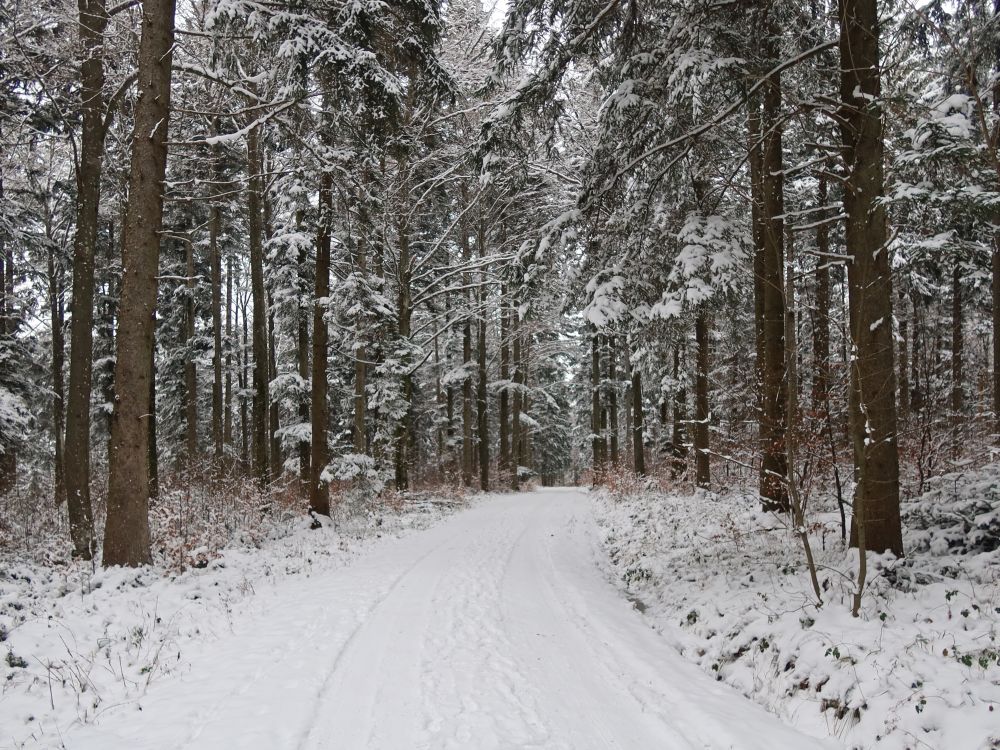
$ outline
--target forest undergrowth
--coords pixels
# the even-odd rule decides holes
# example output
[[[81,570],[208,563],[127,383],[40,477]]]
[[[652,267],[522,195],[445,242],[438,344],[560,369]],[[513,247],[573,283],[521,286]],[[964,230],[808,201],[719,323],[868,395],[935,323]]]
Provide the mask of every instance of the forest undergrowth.
[[[39,502],[30,485],[6,495],[0,518],[0,695],[5,705],[4,715],[15,719],[0,729],[0,747],[62,747],[60,734],[74,724],[91,722],[105,711],[139,704],[149,685],[164,675],[189,670],[198,646],[241,628],[267,609],[271,594],[284,581],[318,575],[340,567],[381,540],[426,527],[466,504],[467,495],[455,489],[358,495],[347,486],[333,488],[331,518],[306,516],[295,483],[275,486],[263,493],[251,480],[194,473],[184,477],[174,476],[164,483],[150,513],[154,565],[138,569],[100,567],[100,561],[73,560],[64,515]],[[98,504],[98,529],[103,522],[103,504]]]
[[[783,516],[762,512],[756,494],[736,489],[719,492],[697,491],[653,479],[619,481],[595,495],[596,512],[613,573],[639,610],[691,661],[791,723],[816,736],[835,736],[848,747],[905,749],[1000,748],[1000,463],[926,479],[923,493],[903,502],[906,558],[868,554],[868,575],[858,619],[850,616],[858,565],[857,552],[844,542],[833,493],[817,494],[807,522],[823,594],[822,606],[816,606],[799,540]]]

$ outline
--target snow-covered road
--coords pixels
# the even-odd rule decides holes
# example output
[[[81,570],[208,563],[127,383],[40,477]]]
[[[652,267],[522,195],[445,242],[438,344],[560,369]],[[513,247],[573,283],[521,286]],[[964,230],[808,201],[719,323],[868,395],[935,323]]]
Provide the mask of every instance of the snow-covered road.
[[[281,585],[264,613],[238,624],[233,633],[195,645],[192,670],[155,681],[140,702],[104,712],[95,724],[77,728],[63,739],[70,750],[129,750],[174,748],[296,750],[552,748],[570,750],[719,748],[797,750],[827,746],[796,732],[682,659],[609,582],[601,565],[588,497],[577,490],[551,490],[490,498],[432,528],[385,545],[341,570]]]

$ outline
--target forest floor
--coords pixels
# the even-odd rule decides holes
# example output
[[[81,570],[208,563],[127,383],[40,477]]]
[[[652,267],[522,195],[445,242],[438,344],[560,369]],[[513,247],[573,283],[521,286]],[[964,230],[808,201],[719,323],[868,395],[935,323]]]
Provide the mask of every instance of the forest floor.
[[[850,616],[858,565],[857,553],[842,542],[839,513],[817,499],[808,524],[824,602],[817,608],[800,542],[782,517],[762,512],[754,496],[738,492],[692,494],[637,484],[595,495],[597,520],[617,577],[657,629],[704,672],[733,687],[806,733],[833,736],[850,748],[889,750],[987,750],[1000,745],[1000,464],[931,479],[924,494],[903,502],[905,559],[868,555],[868,574],[858,619]]]
[[[0,618],[6,623],[7,677],[0,703],[1,744],[107,750],[153,748],[244,748],[279,749],[546,748],[571,750],[724,748],[790,750],[837,746],[799,733],[679,655],[671,638],[660,636],[615,583],[594,516],[593,498],[578,490],[550,490],[482,498],[420,531],[358,543],[353,554],[341,531],[303,529],[258,551],[228,551],[203,568],[176,575],[118,570],[93,575],[85,588],[64,581],[65,595],[55,598],[54,582],[23,581],[28,572],[0,578]]]

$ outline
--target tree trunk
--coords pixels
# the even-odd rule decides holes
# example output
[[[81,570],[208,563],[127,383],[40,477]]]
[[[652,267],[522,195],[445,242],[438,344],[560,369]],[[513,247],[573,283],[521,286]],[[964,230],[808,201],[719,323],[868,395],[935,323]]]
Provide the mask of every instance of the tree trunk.
[[[951,377],[952,381],[951,398],[951,407],[956,430],[959,425],[964,407],[964,339],[963,335],[964,319],[961,271],[960,263],[956,258],[952,278],[952,306]]]
[[[484,219],[480,216],[478,239],[479,258],[483,265],[480,271],[480,279],[477,346],[478,361],[477,406],[477,429],[480,489],[485,492],[489,490],[489,472],[490,452],[488,416],[487,375],[487,337],[486,314],[487,295],[486,288],[487,276],[486,259],[486,231]]]
[[[761,122],[761,146],[758,209],[760,226],[758,252],[761,256],[759,265],[762,276],[758,289],[761,295],[761,332],[762,338],[760,440],[761,461],[760,480],[760,495],[764,511],[784,512],[788,510],[784,437],[786,421],[785,409],[787,398],[784,354],[784,269],[783,184],[782,134],[780,125],[782,96],[780,74],[774,73],[765,81]]]
[[[619,385],[617,377],[617,337],[612,334],[607,337],[608,351],[608,394],[609,434],[610,462],[612,467],[617,467],[619,462],[619,430],[618,397]]]
[[[898,301],[897,314],[899,325],[899,341],[900,351],[898,371],[899,415],[900,421],[908,420],[910,405],[909,362],[909,330],[908,319],[904,313],[906,297],[905,293],[901,289],[897,297]]]
[[[591,431],[594,484],[601,484],[604,478],[606,459],[606,446],[601,429],[602,400],[601,395],[600,342],[600,335],[594,327],[591,332]]]
[[[359,312],[356,321],[356,335],[359,340],[355,351],[354,374],[353,449],[356,454],[367,454],[366,418],[367,403],[366,388],[366,348],[360,344],[364,334],[364,312]],[[368,224],[367,210],[363,204],[359,210],[359,234],[355,264],[355,270],[361,277],[365,277],[367,263],[365,241],[365,234]]]
[[[299,296],[297,308],[297,365],[299,377],[303,383],[310,383],[310,347],[309,328],[311,307],[309,294],[302,279],[308,260],[304,245],[300,245],[298,257],[299,275]],[[308,500],[311,477],[311,440],[300,438],[298,442],[299,478],[302,491]],[[300,425],[310,424],[311,419],[309,398],[304,393],[299,395],[298,417]],[[301,230],[301,212],[297,213],[296,220],[297,230]]]
[[[222,294],[222,266],[219,239],[221,232],[221,211],[217,198],[211,207],[209,221],[209,249],[211,268],[211,291],[213,342],[212,431],[213,457],[217,467],[221,464],[223,457],[225,434],[224,422],[228,413],[228,392],[226,396],[226,415],[224,415],[223,370]],[[215,167],[216,181],[220,179],[217,154],[213,154]],[[228,309],[227,311],[227,338],[229,334]]]
[[[522,439],[520,418],[523,406],[523,392],[521,387],[523,380],[521,353],[520,323],[516,297],[513,305],[514,311],[511,317],[513,385],[511,431],[511,441],[512,465],[511,486],[514,491],[518,490],[520,486],[520,466],[519,462],[522,455],[521,444]]]
[[[112,421],[107,518],[103,550],[103,564],[136,566],[151,563],[148,515],[150,469],[149,454],[149,396],[153,376],[152,361],[159,253],[170,106],[171,63],[174,40],[174,0],[146,0],[142,7],[142,27],[138,67],[138,96],[134,110],[134,126],[128,196],[123,237],[123,275],[115,370],[116,401]]]
[[[198,421],[197,390],[197,371],[192,349],[195,335],[195,306],[194,302],[195,286],[195,269],[193,244],[189,237],[185,243],[186,255],[186,280],[187,296],[185,302],[185,387],[186,447],[185,445],[186,461],[189,467],[196,459],[198,451],[197,425]]]
[[[462,251],[462,262],[466,269],[462,275],[462,284],[465,290],[464,297],[465,307],[463,312],[462,339],[463,372],[462,385],[463,406],[462,411],[462,484],[466,487],[471,487],[473,472],[473,397],[471,366],[472,358],[472,334],[471,325],[472,309],[471,275],[468,269],[471,259],[471,252],[467,222],[464,215],[460,222],[460,244]],[[467,189],[462,184],[461,191],[462,207],[464,211],[468,204]]]
[[[675,345],[673,351],[673,379],[676,386],[673,400],[671,442],[672,459],[671,464],[671,479],[677,479],[683,477],[687,471],[687,461],[688,451],[686,443],[687,437],[684,425],[686,414],[687,392],[680,380],[680,345]]]
[[[510,309],[507,298],[508,289],[506,283],[501,286],[500,311],[500,379],[503,384],[498,396],[498,405],[499,455],[498,470],[502,477],[510,470],[510,395],[509,387],[510,371]]]
[[[64,303],[64,275],[61,265],[56,262],[54,246],[50,246],[48,257],[49,303],[50,321],[52,332],[52,367],[54,462],[54,504],[59,507],[65,499],[64,448],[63,439],[65,402],[64,381],[65,350],[64,333],[65,314]]]
[[[159,498],[159,484],[157,434],[156,370],[155,365],[155,318],[154,320],[153,346],[151,346],[149,355],[151,376],[149,382],[147,420],[149,477],[148,488],[150,501]]]
[[[841,99],[840,124],[847,175],[844,185],[848,266],[849,314],[854,355],[851,370],[851,432],[859,478],[855,493],[852,540],[864,549],[880,552],[889,550],[898,555],[903,553],[899,505],[899,475],[895,395],[896,391],[892,333],[892,284],[883,191],[884,150],[880,98],[879,35],[877,0],[840,0]]]
[[[223,432],[223,438],[224,446],[233,447],[232,377],[233,313],[233,259],[231,254],[227,259],[226,291],[226,310],[225,333],[226,338],[225,353],[224,417]]]
[[[93,366],[94,292],[95,253],[98,235],[99,211],[106,131],[104,121],[104,36],[108,21],[105,0],[78,0],[79,22],[78,31],[83,53],[80,75],[82,116],[77,184],[77,218],[74,248],[69,383],[67,397],[65,475],[67,504],[74,557],[90,560],[96,550],[90,494],[90,419]]]
[[[265,485],[269,478],[268,449],[269,445],[269,400],[267,316],[267,305],[263,273],[263,228],[262,175],[259,126],[254,126],[249,133],[247,143],[249,238],[252,309],[252,354],[253,358],[252,381],[253,388],[252,405],[252,473],[260,484]]]
[[[708,313],[703,306],[698,309],[695,324],[695,329],[697,350],[695,434],[694,441],[696,468],[696,483],[698,487],[709,489],[711,483],[710,468],[710,458],[709,423],[710,419],[709,402],[709,365],[710,329]]]
[[[817,411],[825,410],[828,398],[830,366],[830,354],[829,350],[830,336],[830,276],[829,265],[831,261],[828,225],[822,222],[816,231],[816,239],[819,255],[814,273],[815,291],[815,302],[812,321],[813,349],[815,368],[812,392],[812,408]],[[821,175],[818,179],[818,205],[825,206],[828,198],[826,177]],[[820,216],[825,219],[825,211]]]
[[[329,407],[327,401],[327,362],[328,334],[325,316],[329,289],[332,214],[333,210],[332,175],[325,171],[321,177],[319,197],[320,217],[316,248],[316,269],[313,314],[311,407],[311,456],[310,507],[313,512],[330,516],[330,496],[323,474],[329,461],[328,436]]]
[[[642,397],[641,372],[630,356],[629,363],[631,371],[632,421],[632,445],[634,472],[638,477],[646,474],[644,450],[643,423],[644,419]]]

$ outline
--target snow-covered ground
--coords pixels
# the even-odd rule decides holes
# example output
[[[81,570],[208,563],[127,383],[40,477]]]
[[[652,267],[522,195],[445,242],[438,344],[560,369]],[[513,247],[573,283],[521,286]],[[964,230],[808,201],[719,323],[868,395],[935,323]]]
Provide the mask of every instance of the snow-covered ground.
[[[632,491],[596,494],[596,514],[615,573],[627,593],[641,602],[648,618],[702,669],[807,732],[838,737],[849,748],[976,750],[1000,746],[1000,469],[996,464],[981,471],[949,475],[934,479],[926,495],[904,504],[905,560],[869,556],[869,573],[860,618],[851,618],[850,608],[857,565],[856,553],[842,545],[837,514],[814,514],[810,528],[825,600],[822,608],[815,607],[801,546],[780,518],[760,512],[754,498],[739,494],[673,494],[648,487]]]
[[[797,732],[679,656],[671,639],[658,635],[610,579],[589,496],[581,491],[559,490],[484,498],[428,529],[376,544],[347,563],[334,532],[298,533],[287,542],[242,556],[226,553],[219,562],[170,580],[153,574],[117,571],[96,576],[102,587],[87,591],[74,584],[55,607],[51,585],[19,588],[3,582],[4,622],[12,622],[9,601],[18,592],[38,591],[37,614],[8,627],[7,646],[29,666],[14,667],[0,704],[0,725],[13,742],[85,750],[160,748],[335,748],[339,750],[437,748],[546,748],[572,750],[718,748],[800,750],[828,745]],[[57,676],[45,665],[61,657],[65,666]],[[300,574],[286,575],[283,569],[290,558]],[[319,556],[320,541],[329,545],[329,555]]]

